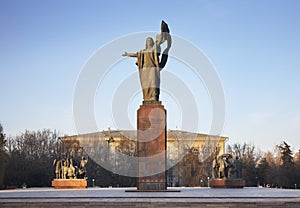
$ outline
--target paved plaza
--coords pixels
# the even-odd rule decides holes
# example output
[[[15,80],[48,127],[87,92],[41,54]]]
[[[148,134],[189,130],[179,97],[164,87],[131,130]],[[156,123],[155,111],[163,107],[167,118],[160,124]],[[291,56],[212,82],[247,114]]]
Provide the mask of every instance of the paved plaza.
[[[181,192],[124,192],[127,190],[136,188],[93,188],[73,190],[56,190],[52,188],[34,188],[10,190],[0,190],[0,207],[16,207],[20,206],[25,207],[90,207],[94,206],[101,207],[225,207],[300,207],[300,190],[286,189],[254,188],[232,189],[222,189],[198,188],[175,188]]]

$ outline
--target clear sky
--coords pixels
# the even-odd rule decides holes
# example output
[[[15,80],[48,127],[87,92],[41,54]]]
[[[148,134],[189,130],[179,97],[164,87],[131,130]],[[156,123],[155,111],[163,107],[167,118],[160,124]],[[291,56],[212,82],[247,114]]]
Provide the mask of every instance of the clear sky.
[[[0,120],[7,135],[17,135],[26,129],[35,130],[46,128],[56,129],[66,134],[75,134],[76,130],[73,122],[72,105],[76,82],[82,68],[92,54],[102,46],[115,39],[130,33],[148,31],[158,31],[161,20],[164,19],[169,25],[172,33],[189,40],[206,54],[214,65],[222,83],[225,95],[226,107],[226,121],[222,135],[230,137],[230,143],[250,142],[263,150],[272,150],[274,146],[284,140],[291,144],[294,151],[300,149],[300,86],[299,82],[300,72],[300,12],[300,1],[294,0],[240,0],[150,1],[120,1],[38,0],[0,0],[0,67],[1,77]],[[101,95],[96,95],[95,110],[99,129],[116,128],[106,107],[111,102],[102,100]],[[170,129],[180,128],[180,124],[172,116],[175,111],[165,94],[165,106],[169,110],[168,119]],[[209,111],[209,107],[200,110],[201,132],[208,133],[209,116],[204,113]],[[125,60],[121,64],[129,74],[135,71],[134,61]],[[171,59],[166,67],[167,71],[177,70],[182,66]],[[205,98],[206,94],[196,93],[197,102],[201,103],[201,97]],[[113,85],[118,85],[118,79],[113,80],[114,74],[110,74]],[[138,105],[129,107],[130,111],[134,114]],[[143,42],[136,51],[145,47]],[[135,114],[131,118],[135,122]]]

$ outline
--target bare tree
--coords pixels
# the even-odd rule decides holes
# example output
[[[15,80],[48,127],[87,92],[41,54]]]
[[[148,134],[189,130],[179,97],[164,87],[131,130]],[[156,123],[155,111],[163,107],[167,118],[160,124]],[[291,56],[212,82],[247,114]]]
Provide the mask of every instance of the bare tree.
[[[4,181],[5,168],[5,161],[7,156],[6,151],[6,141],[5,136],[2,125],[1,124],[0,122],[0,168],[1,166],[0,171],[0,188],[1,190],[4,186],[4,182],[3,184]]]
[[[58,133],[55,131],[50,131],[48,128],[43,130],[35,131],[26,131],[20,135],[13,138],[8,138],[7,145],[8,152],[7,163],[8,164],[5,173],[5,185],[11,185],[20,186],[25,183],[29,186],[50,186],[50,183],[54,176],[53,160],[57,157],[58,153],[56,147],[59,142],[58,137]]]

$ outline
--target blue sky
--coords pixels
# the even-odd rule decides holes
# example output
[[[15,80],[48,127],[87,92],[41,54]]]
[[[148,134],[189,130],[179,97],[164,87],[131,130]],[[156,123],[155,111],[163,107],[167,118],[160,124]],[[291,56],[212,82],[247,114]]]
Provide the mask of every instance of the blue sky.
[[[180,36],[190,41],[204,52],[215,66],[223,86],[226,102],[226,121],[222,135],[229,136],[230,143],[241,142],[249,142],[264,150],[271,150],[284,139],[297,151],[300,147],[300,108],[300,85],[298,81],[300,74],[299,56],[300,52],[300,2],[296,0],[253,0],[233,1],[227,0],[185,1],[76,1],[0,0],[0,61],[1,83],[0,121],[8,135],[19,134],[26,129],[35,130],[45,128],[57,129],[66,134],[77,133],[73,122],[72,107],[74,90],[80,71],[91,55],[102,46],[115,39],[130,33],[148,31],[158,31],[160,22],[163,18],[169,25],[172,33]],[[100,130],[110,127],[117,128],[112,122],[109,114],[102,114],[101,94],[98,96],[95,109]],[[125,60],[121,65],[127,68],[129,74],[135,70],[134,62]],[[202,131],[208,133],[207,124],[210,116],[203,113],[205,118]],[[168,128],[175,129],[178,124],[172,121],[172,115],[168,113],[170,121]],[[169,60],[166,70],[176,66],[175,61]],[[145,46],[142,42],[138,50]],[[134,114],[130,120],[136,120]],[[171,113],[174,107],[169,106]],[[131,106],[132,112],[136,108]],[[210,110],[202,109],[203,112]],[[179,62],[177,67],[181,67]]]

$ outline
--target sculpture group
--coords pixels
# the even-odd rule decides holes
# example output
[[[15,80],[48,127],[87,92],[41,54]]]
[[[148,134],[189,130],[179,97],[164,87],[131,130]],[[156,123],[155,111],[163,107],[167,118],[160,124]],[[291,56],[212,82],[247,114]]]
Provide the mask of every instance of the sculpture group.
[[[216,156],[214,160],[213,161],[213,168],[212,175],[213,179],[233,179],[242,178],[242,166],[240,161],[238,157],[237,156],[234,160],[233,157],[231,154],[223,154],[218,157]]]
[[[53,163],[53,164],[55,167],[55,171],[56,179],[84,179],[87,177],[86,166],[88,159],[87,159],[83,157],[81,159],[79,166],[74,164],[74,160],[72,158],[66,157],[66,158],[58,160],[55,159]]]
[[[69,147],[67,143],[66,146],[66,150],[63,157],[58,159],[53,160],[53,164],[55,168],[55,179],[51,181],[52,186],[56,189],[83,188],[87,188],[87,173],[86,166],[89,160],[84,157],[84,156],[81,148],[77,148],[70,146]]]

